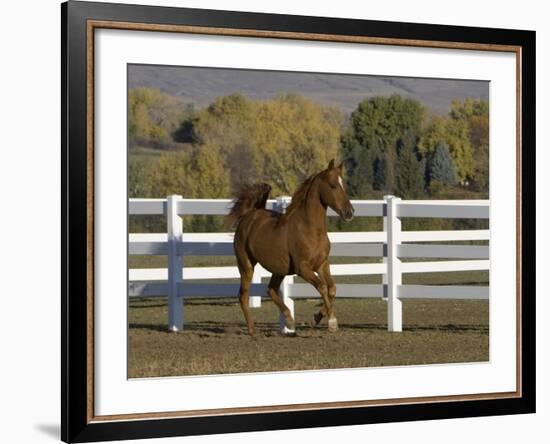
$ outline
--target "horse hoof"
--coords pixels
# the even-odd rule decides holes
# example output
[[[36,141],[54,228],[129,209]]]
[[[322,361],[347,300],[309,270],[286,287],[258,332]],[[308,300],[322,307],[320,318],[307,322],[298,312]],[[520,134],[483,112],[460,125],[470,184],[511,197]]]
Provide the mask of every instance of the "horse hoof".
[[[293,318],[291,317],[285,317],[285,325],[288,330],[292,330],[293,332],[295,329],[295,322]]]
[[[328,331],[331,332],[336,332],[338,329],[338,323],[336,318],[331,318],[333,319],[329,319],[328,324]]]

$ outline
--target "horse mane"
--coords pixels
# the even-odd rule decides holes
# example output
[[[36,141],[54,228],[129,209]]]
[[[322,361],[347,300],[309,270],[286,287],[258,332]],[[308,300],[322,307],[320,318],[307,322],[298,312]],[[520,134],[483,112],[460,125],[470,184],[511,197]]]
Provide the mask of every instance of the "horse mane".
[[[293,195],[291,203],[286,210],[286,212],[283,218],[284,219],[289,216],[297,209],[306,202],[310,189],[314,182],[323,172],[323,171],[312,175],[305,180],[298,188]]]

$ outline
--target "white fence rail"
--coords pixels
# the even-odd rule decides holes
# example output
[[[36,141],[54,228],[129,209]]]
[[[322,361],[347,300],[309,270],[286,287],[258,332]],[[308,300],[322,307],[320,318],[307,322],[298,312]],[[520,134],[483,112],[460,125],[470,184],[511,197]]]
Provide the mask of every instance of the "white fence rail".
[[[383,284],[337,284],[337,296],[349,298],[384,298],[388,307],[388,331],[402,331],[402,299],[413,298],[463,299],[489,299],[489,290],[487,286],[434,285],[402,285],[402,274],[407,273],[420,273],[489,270],[489,247],[485,245],[427,245],[414,242],[429,242],[489,240],[490,230],[416,231],[401,231],[401,217],[489,219],[489,202],[485,200],[465,201],[403,201],[393,196],[386,196],[383,201],[352,201],[356,217],[384,217],[384,230],[380,232],[345,232],[329,233],[331,244],[331,256],[358,257],[380,257],[384,263],[335,264],[331,266],[332,275],[383,275]],[[184,299],[198,297],[238,297],[239,283],[197,283],[193,280],[236,279],[240,277],[237,267],[184,267],[184,256],[233,256],[233,233],[183,233],[181,215],[226,215],[232,202],[228,199],[183,199],[179,196],[170,196],[165,199],[129,199],[129,215],[163,215],[167,221],[167,233],[129,233],[128,255],[162,255],[168,257],[168,268],[129,269],[129,297],[145,297],[168,296],[168,328],[173,331],[182,330],[184,325]],[[310,284],[294,283],[294,276],[287,276],[280,287],[283,299],[294,315],[293,299],[319,297],[316,291]],[[267,286],[260,281],[271,274],[257,264],[250,290],[250,303],[252,307],[259,307]],[[290,202],[289,196],[267,201],[267,209],[283,212]],[[405,258],[433,258],[454,260],[402,262]],[[281,329],[287,331],[282,318]],[[337,216],[330,209],[328,216]]]

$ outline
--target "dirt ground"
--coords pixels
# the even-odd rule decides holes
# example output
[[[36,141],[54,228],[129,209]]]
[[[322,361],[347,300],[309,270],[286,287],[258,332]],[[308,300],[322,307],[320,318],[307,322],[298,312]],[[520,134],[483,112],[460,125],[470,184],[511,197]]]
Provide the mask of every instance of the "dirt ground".
[[[237,299],[197,299],[187,301],[185,307],[185,331],[173,334],[166,330],[167,308],[165,297],[130,301],[129,324],[128,374],[129,378],[298,370],[489,361],[489,305],[487,301],[443,300],[408,300],[403,303],[403,333],[388,333],[386,323],[386,303],[378,299],[337,299],[335,306],[340,328],[337,333],[328,333],[325,320],[317,329],[311,326],[312,315],[319,308],[319,299],[295,301],[297,332],[296,337],[284,337],[279,332],[277,308],[270,300],[264,300],[261,308],[252,309],[257,331],[255,339],[247,335],[244,319]]]

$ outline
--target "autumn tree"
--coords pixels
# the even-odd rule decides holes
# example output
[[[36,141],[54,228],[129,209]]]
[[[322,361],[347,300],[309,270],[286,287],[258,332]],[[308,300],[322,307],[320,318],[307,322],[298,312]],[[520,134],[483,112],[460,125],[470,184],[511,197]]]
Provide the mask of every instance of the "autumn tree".
[[[130,155],[128,163],[128,198],[135,198],[150,196],[149,182],[146,179],[151,163],[141,158],[134,158]]]
[[[190,152],[181,151],[162,154],[156,162],[152,163],[143,180],[149,190],[149,197],[162,198],[172,194],[179,194],[187,198],[227,198],[230,194],[230,187],[229,178],[224,167],[219,151],[212,147],[206,149],[196,149]],[[183,219],[187,229],[191,231],[216,231],[222,229],[222,221],[212,216],[185,216]]]
[[[174,133],[181,125],[185,120],[189,113],[190,107],[184,103],[183,99],[179,97],[166,94],[155,88],[140,87],[140,88],[130,89],[128,93],[128,129],[131,147],[140,144],[156,147],[170,147],[174,142],[173,137]]]
[[[488,116],[489,112],[489,105],[487,101],[481,99],[467,98],[464,100],[452,100],[451,106],[450,117],[456,120],[467,120],[474,116]]]
[[[224,168],[219,152],[214,148],[210,147],[209,149],[196,149],[190,153],[183,151],[175,153],[168,153],[161,155],[148,172],[147,181],[149,183],[150,197],[165,197],[171,194],[180,194],[189,198],[216,198],[227,197],[230,191],[229,180]]]
[[[217,99],[215,103],[199,113],[194,123],[194,131],[197,149],[218,148],[224,163],[228,168],[232,186],[262,181],[269,182],[273,188],[272,195],[292,194],[301,182],[314,173],[326,167],[330,159],[337,157],[342,116],[336,109],[319,105],[295,94],[282,94],[272,100],[260,101],[252,101],[240,95],[233,95]]]
[[[488,192],[489,184],[489,105],[487,101],[469,98],[463,101],[453,101],[450,114],[453,118],[463,120],[467,122],[469,127],[469,137],[472,145],[474,164],[474,169],[471,178],[472,190]]]

